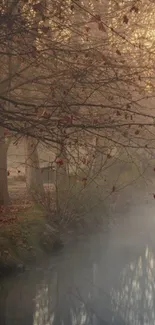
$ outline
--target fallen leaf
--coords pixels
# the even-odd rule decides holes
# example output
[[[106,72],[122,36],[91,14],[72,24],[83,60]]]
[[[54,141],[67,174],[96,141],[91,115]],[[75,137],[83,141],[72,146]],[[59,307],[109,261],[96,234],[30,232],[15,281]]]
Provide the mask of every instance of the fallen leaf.
[[[121,56],[121,53],[117,48],[116,53]]]
[[[101,31],[106,32],[106,30],[104,26],[102,21],[99,21],[98,25],[98,29]]]
[[[123,23],[128,24],[129,19],[128,19],[127,15],[124,15],[123,18]]]

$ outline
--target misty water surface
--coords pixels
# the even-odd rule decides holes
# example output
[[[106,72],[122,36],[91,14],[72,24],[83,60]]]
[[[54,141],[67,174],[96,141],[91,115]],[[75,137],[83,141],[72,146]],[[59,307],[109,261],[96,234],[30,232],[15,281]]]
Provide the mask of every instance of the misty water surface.
[[[5,325],[58,325],[62,324],[67,325],[73,324],[78,325],[96,325],[101,324],[130,325],[151,325],[155,324],[155,213],[155,202],[150,195],[142,192],[135,198],[131,190],[130,203],[123,209],[123,205],[116,207],[110,221],[105,222],[104,229],[97,234],[88,238],[81,238],[75,243],[69,247],[65,247],[59,256],[52,257],[47,263],[40,268],[32,270],[14,277],[6,278],[1,281],[0,298],[0,324]]]

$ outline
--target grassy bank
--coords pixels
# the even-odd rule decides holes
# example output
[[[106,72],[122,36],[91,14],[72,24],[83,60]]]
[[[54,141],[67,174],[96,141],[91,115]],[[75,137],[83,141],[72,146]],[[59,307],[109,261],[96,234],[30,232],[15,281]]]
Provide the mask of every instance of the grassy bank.
[[[22,268],[32,263],[36,263],[40,261],[45,258],[47,254],[54,249],[54,244],[55,236],[52,232],[52,228],[47,224],[47,220],[45,217],[45,213],[39,208],[34,205],[30,207],[13,213],[8,210],[3,217],[1,215],[0,230],[0,273],[2,274],[9,271]]]

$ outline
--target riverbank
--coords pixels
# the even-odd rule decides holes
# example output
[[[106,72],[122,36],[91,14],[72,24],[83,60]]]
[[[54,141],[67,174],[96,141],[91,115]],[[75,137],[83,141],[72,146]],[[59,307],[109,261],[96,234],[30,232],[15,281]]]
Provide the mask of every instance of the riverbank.
[[[56,239],[56,235],[53,228],[48,224],[47,219],[43,210],[38,206],[32,204],[28,207],[24,208],[25,207],[20,208],[14,205],[10,205],[8,209],[2,210],[0,216],[0,276],[6,274],[13,272],[17,270],[24,270],[28,266],[32,264],[37,263],[47,257],[48,253],[53,251],[56,247],[55,243]]]

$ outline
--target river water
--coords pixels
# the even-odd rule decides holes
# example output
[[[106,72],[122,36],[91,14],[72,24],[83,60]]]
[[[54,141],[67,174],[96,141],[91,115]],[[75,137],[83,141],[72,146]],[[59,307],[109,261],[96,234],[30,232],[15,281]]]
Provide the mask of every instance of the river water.
[[[117,325],[155,325],[155,319],[155,206],[155,202],[151,196],[141,193],[136,200],[131,198],[130,203],[126,209],[116,208],[111,217],[111,223],[107,222],[101,231],[96,234],[87,237],[82,237],[69,247],[64,249],[58,256],[51,257],[49,261],[40,268],[34,268],[22,274],[3,279],[0,284],[0,325],[97,325],[101,324],[106,325],[112,324]]]

